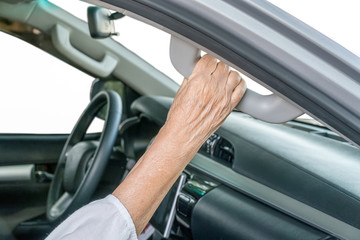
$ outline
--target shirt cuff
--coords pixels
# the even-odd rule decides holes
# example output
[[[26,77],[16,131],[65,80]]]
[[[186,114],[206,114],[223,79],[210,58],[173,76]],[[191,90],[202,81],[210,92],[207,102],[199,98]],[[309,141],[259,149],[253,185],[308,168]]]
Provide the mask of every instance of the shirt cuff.
[[[119,213],[124,219],[125,220],[126,228],[130,231],[130,235],[129,239],[133,240],[137,240],[137,238],[135,226],[131,217],[128,211],[124,205],[123,205],[119,199],[114,196],[115,195],[109,194],[105,199],[110,202],[118,209]]]

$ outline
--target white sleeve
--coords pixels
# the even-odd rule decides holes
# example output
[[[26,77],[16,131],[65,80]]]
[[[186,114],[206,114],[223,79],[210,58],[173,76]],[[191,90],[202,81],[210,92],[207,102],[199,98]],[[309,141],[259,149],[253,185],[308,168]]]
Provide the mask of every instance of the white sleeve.
[[[137,238],[135,227],[128,211],[118,199],[112,195],[110,195],[103,199],[95,201],[79,209],[70,216],[55,229],[45,240],[72,240],[85,239],[90,240],[94,239],[111,240],[136,240]]]

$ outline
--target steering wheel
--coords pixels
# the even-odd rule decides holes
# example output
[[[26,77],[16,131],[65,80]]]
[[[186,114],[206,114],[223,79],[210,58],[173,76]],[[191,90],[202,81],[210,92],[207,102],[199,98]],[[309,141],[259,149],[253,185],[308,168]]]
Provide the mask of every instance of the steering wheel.
[[[63,149],[57,164],[53,180],[48,194],[46,215],[48,220],[52,222],[63,219],[89,201],[97,186],[103,174],[114,145],[117,135],[122,113],[122,103],[118,94],[113,91],[101,91],[93,98],[80,117],[68,138]],[[86,141],[84,137],[89,126],[97,114],[107,103],[107,111],[103,130],[99,141]]]

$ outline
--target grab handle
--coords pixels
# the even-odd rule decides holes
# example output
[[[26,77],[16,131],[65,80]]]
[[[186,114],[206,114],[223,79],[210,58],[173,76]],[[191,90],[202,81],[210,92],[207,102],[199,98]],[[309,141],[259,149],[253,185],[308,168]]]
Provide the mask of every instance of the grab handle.
[[[261,95],[249,89],[247,89],[243,98],[235,108],[256,118],[271,123],[282,123],[293,119],[303,114],[303,112],[299,109],[278,96],[274,94],[268,95]],[[171,36],[170,49],[170,55],[171,61],[176,70],[186,78],[190,76],[196,64],[201,57],[200,50],[188,42],[173,36]]]
[[[65,56],[72,60],[85,69],[90,72],[96,75],[101,77],[105,77],[111,74],[115,68],[117,64],[117,59],[107,53],[105,55],[102,61],[98,61],[86,55],[78,50],[71,44],[70,39],[70,30],[59,24],[56,24],[52,31],[52,41],[56,49]]]

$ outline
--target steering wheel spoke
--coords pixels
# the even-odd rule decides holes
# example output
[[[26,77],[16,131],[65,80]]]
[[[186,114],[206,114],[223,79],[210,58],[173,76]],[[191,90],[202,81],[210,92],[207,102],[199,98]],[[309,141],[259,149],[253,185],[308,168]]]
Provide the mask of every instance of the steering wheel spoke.
[[[53,217],[58,217],[62,214],[64,213],[64,212],[69,206],[73,200],[74,196],[71,194],[67,192],[64,192],[60,198],[56,201],[50,209],[49,214]]]

